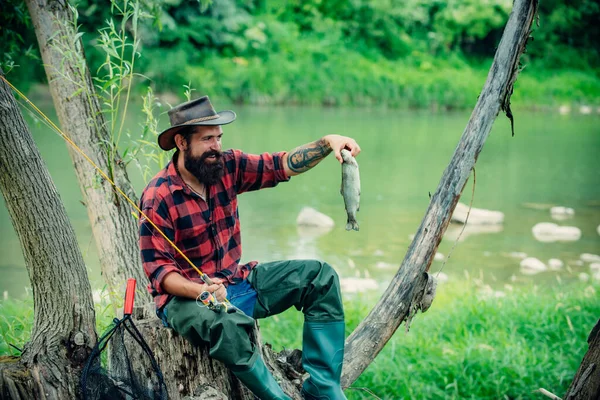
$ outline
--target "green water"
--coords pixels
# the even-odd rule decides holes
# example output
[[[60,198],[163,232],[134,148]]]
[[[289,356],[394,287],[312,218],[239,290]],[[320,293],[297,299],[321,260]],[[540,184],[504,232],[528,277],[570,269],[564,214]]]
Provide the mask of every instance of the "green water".
[[[253,152],[288,150],[327,134],[335,133],[354,137],[363,148],[359,158],[362,188],[359,232],[345,232],[345,211],[339,191],[341,172],[336,160],[331,156],[313,170],[273,189],[245,194],[239,198],[244,250],[242,261],[267,261],[285,258],[318,258],[330,262],[343,277],[369,277],[376,280],[383,289],[400,264],[428,205],[429,192],[433,193],[469,118],[469,113],[438,113],[373,109],[276,108],[234,107],[239,119],[224,129],[223,145]],[[600,222],[600,118],[596,115],[557,115],[517,112],[515,116],[515,138],[511,137],[509,120],[500,115],[476,165],[477,179],[473,206],[505,212],[505,222],[499,232],[464,235],[442,271],[452,280],[462,280],[466,271],[471,275],[482,276],[485,282],[500,289],[505,283],[520,284],[543,283],[550,286],[557,280],[577,279],[580,272],[589,272],[589,266],[575,263],[582,253],[600,253],[600,236],[596,230]],[[29,120],[32,132],[65,204],[79,240],[93,285],[98,289],[103,285],[87,215],[64,141],[43,125]],[[29,285],[20,246],[2,199],[0,199],[0,250],[3,256],[0,262],[0,292],[7,291],[9,296],[21,296]],[[583,234],[579,241],[566,243],[541,243],[534,239],[530,229],[538,222],[552,222],[548,208],[551,204],[575,208],[575,217],[557,224],[579,227]],[[319,237],[303,235],[296,227],[296,217],[303,206],[310,206],[332,217],[337,225],[333,230]],[[523,275],[519,269],[519,260],[508,256],[509,252],[522,252],[545,261],[557,257],[567,264],[560,272],[546,272],[533,276]],[[130,176],[138,192],[143,189],[144,183],[136,168],[130,168]],[[446,237],[437,250],[447,256],[455,241]],[[470,179],[461,201],[469,204],[472,188]],[[129,121],[130,130],[138,130],[138,120]],[[443,263],[435,261],[430,269],[437,272]]]

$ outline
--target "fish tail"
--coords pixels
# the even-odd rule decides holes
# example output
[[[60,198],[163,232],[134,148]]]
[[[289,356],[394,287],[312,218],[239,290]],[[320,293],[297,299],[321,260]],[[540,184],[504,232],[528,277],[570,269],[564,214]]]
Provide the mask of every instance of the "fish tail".
[[[359,231],[359,226],[358,222],[354,219],[349,217],[345,228],[348,232],[350,230]]]

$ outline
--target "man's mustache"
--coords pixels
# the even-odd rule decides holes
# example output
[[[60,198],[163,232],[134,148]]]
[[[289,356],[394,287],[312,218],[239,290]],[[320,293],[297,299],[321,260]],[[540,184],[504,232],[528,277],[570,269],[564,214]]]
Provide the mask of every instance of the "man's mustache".
[[[221,159],[222,155],[223,154],[219,151],[212,150],[214,151],[208,151],[206,152],[201,156],[199,161],[205,161],[208,157],[215,156],[215,157],[217,160]]]

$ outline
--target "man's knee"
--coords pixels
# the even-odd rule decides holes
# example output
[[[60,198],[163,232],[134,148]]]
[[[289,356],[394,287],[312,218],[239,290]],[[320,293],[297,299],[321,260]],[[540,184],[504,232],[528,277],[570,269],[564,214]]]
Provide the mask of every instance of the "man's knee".
[[[211,357],[220,361],[231,368],[247,368],[251,363],[254,349],[249,337],[251,327],[250,318],[246,317],[250,321],[242,320],[236,314],[225,314],[214,319],[211,323],[209,328],[210,340],[210,353]]]
[[[314,278],[313,282],[315,287],[322,288],[339,288],[340,284],[338,275],[334,268],[329,265],[328,263],[314,260],[310,263],[311,265],[311,269],[314,274]]]
[[[315,276],[311,283],[314,289],[312,294],[304,310],[306,319],[314,321],[338,321],[344,319],[344,315],[340,289],[339,277],[336,271],[328,264],[324,262],[314,261],[312,264],[316,272]]]
[[[325,276],[337,286],[339,286],[339,277],[337,273],[334,268],[329,265],[328,263],[324,262],[322,263],[323,267],[323,272],[324,276]]]

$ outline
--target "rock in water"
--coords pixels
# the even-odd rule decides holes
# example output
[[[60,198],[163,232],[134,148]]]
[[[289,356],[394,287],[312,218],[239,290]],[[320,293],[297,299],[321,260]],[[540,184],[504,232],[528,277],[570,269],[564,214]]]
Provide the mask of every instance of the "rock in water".
[[[504,213],[501,212],[475,208],[471,208],[469,212],[469,206],[459,202],[456,206],[451,218],[452,220],[462,224],[466,223],[468,214],[468,225],[493,225],[502,224],[504,220]]]
[[[564,265],[563,261],[559,259],[553,258],[548,261],[548,265],[549,269],[554,270],[560,270]]]
[[[356,212],[359,211],[360,203],[360,183],[359,168],[355,159],[348,150],[342,149],[341,154],[343,159],[342,170],[342,176],[341,193],[343,197],[347,214],[347,221],[346,230],[359,230],[359,226],[356,220]]]
[[[579,228],[570,226],[558,226],[557,224],[544,222],[536,224],[532,229],[532,232],[535,239],[541,242],[566,242],[579,240],[581,236],[581,231]]]
[[[521,272],[525,274],[531,275],[536,274],[540,272],[546,271],[548,268],[542,261],[533,257],[529,257],[524,259],[520,262]]]
[[[591,263],[595,263],[600,262],[600,255],[592,254],[588,253],[584,253],[580,255],[580,259],[584,262]]]
[[[303,207],[298,216],[296,221],[299,226],[304,226],[324,228],[330,229],[334,226],[334,222],[332,218],[310,207]]]

